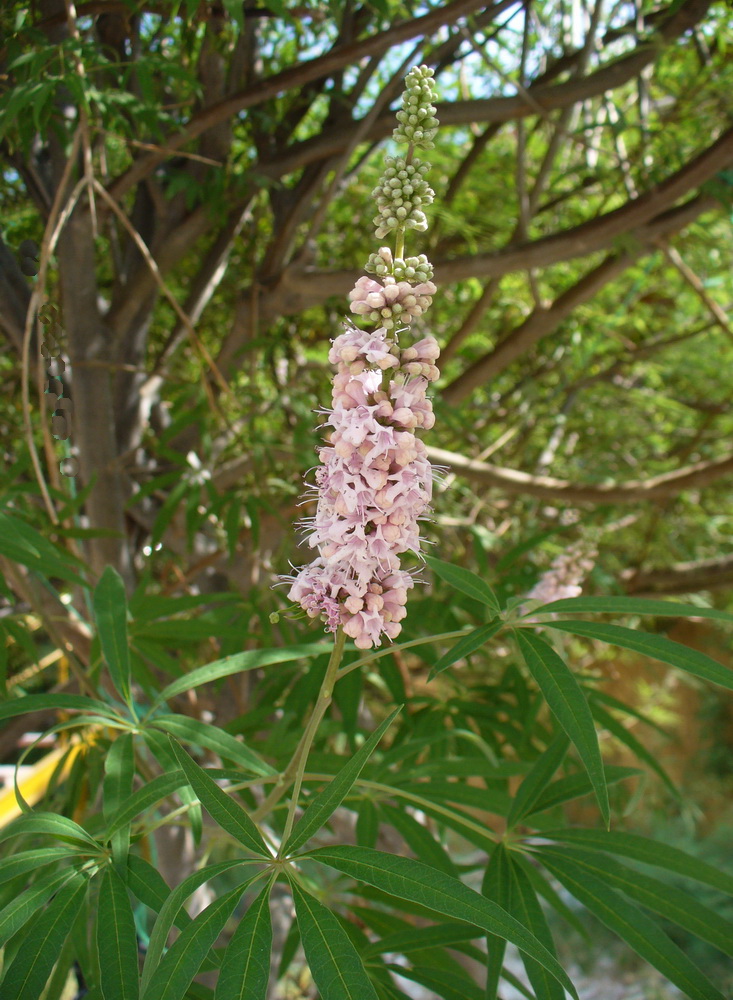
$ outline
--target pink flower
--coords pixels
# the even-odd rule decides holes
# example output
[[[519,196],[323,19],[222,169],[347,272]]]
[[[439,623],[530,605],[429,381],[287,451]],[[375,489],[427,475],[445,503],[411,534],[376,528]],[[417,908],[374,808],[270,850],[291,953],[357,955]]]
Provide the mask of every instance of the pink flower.
[[[393,276],[385,276],[380,281],[364,276],[359,278],[350,294],[352,312],[370,321],[391,329],[397,326],[409,325],[415,318],[421,316],[430,306],[437,287],[430,280],[413,285],[408,281],[397,281]]]
[[[310,617],[322,617],[331,632],[340,626],[361,650],[380,644],[383,634],[392,640],[400,633],[408,590],[415,586],[411,574],[401,569],[399,555],[409,551],[421,555],[418,521],[428,512],[432,494],[432,470],[423,443],[414,436],[415,429],[432,427],[434,419],[426,391],[439,351],[434,338],[426,338],[403,351],[384,326],[368,333],[346,323],[345,332],[334,340],[328,359],[338,368],[333,380],[333,404],[324,425],[330,430],[328,444],[318,451],[322,463],[315,475],[318,502],[315,516],[305,521],[308,545],[318,550],[318,558],[290,578],[289,598],[300,604]],[[359,295],[377,294],[366,279],[361,279]]]

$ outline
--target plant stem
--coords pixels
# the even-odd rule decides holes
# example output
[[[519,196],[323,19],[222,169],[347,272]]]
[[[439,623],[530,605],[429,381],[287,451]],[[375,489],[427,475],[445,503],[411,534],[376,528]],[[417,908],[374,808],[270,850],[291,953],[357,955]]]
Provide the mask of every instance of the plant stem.
[[[252,816],[255,821],[261,819],[271,811],[273,807],[285,793],[293,781],[294,786],[282,841],[285,842],[291,831],[309,752],[321,721],[331,701],[339,667],[342,659],[346,636],[340,627],[335,634],[334,645],[318,697],[311,716],[293,756],[275,787]]]
[[[404,256],[405,229],[399,229],[396,231],[394,259],[402,259]]]

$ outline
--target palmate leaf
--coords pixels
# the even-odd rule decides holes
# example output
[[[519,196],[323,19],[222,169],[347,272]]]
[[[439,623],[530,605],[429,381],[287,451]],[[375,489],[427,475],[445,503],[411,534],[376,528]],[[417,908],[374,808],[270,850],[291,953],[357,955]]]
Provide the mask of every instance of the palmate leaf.
[[[659,635],[640,632],[620,626],[605,623],[564,620],[556,620],[543,623],[543,627],[568,632],[575,635],[595,639],[640,653],[679,668],[694,676],[710,681],[729,690],[733,690],[733,669],[722,665],[705,654]]]
[[[57,893],[41,915],[36,919],[28,932],[2,983],[1,992],[3,1000],[38,1000],[68,935],[87,887],[87,879],[77,871]]]
[[[557,720],[577,749],[582,763],[593,786],[601,813],[607,827],[610,822],[610,811],[606,781],[598,740],[588,702],[573,673],[554,649],[536,635],[528,632],[517,631],[517,640],[526,665],[538,685]]]
[[[220,826],[246,848],[257,855],[271,859],[272,855],[265,844],[255,824],[245,811],[225,792],[214,781],[178,744],[171,740],[171,747],[193,789],[206,809]]]
[[[322,827],[341,803],[353,786],[382,737],[401,710],[401,705],[387,717],[320,793],[315,796],[296,825],[282,849],[282,855],[287,856],[301,846]]]
[[[266,1000],[269,979],[272,944],[272,928],[269,904],[271,882],[250,905],[233,934],[223,958],[215,992],[215,1000]]]
[[[130,702],[130,680],[131,674],[127,628],[127,605],[125,587],[120,574],[111,566],[107,565],[95,589],[93,599],[94,612],[102,651],[115,687],[126,702]]]
[[[483,579],[475,574],[461,567],[430,556],[424,556],[425,561],[434,573],[455,589],[488,606],[498,613],[500,609],[499,601],[493,591]]]
[[[656,968],[692,1000],[725,1000],[724,996],[652,920],[613,888],[567,857],[559,857],[559,852],[537,849],[535,855],[572,895],[643,958]]]
[[[378,1000],[375,988],[365,970],[356,948],[333,913],[310,894],[302,892],[295,883],[291,883],[297,918],[303,947],[313,979],[323,1000]]]
[[[99,892],[96,940],[99,959],[100,985],[104,1000],[139,1000],[138,951],[134,918],[125,884],[114,868],[108,867],[104,872]]]
[[[399,898],[412,901],[444,915],[471,923],[485,931],[510,941],[541,964],[577,999],[575,988],[561,966],[531,932],[494,902],[485,898],[456,879],[420,862],[365,848],[344,846],[311,851],[308,856],[332,867],[351,877]]]

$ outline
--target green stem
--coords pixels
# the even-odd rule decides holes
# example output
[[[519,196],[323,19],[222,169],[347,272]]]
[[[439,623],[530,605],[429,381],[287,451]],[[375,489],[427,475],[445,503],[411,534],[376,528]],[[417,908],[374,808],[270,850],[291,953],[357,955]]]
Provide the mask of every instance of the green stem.
[[[401,228],[396,230],[395,239],[395,244],[394,259],[404,259],[405,229]],[[414,156],[414,144],[410,142],[405,159],[406,164],[411,164]]]
[[[403,259],[404,255],[405,229],[396,230],[394,259]]]
[[[275,787],[252,817],[256,821],[266,816],[285,793],[292,783],[294,784],[282,841],[286,841],[292,829],[308,756],[318,728],[331,701],[339,667],[341,663],[346,637],[343,631],[340,627],[335,636],[334,645],[318,697],[311,716],[293,756]]]

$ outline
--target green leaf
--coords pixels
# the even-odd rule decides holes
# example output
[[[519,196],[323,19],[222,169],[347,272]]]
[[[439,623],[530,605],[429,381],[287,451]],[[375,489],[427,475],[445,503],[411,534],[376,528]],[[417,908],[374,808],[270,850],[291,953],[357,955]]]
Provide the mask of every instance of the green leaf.
[[[176,791],[187,783],[187,778],[182,770],[176,769],[175,771],[157,776],[135,791],[121,803],[117,811],[110,819],[106,832],[106,838],[112,840],[118,832],[128,825],[134,818]]]
[[[252,774],[267,776],[277,774],[276,770],[261,759],[241,742],[220,728],[190,717],[174,714],[158,716],[153,719],[153,725],[174,736],[181,741],[205,747],[219,756],[233,761]]]
[[[713,945],[726,955],[733,956],[733,923],[698,901],[692,894],[628,867],[600,852],[591,852],[575,848],[543,848],[544,852],[563,858],[568,857],[580,867],[620,890],[644,906]]]
[[[315,833],[322,828],[344,799],[355,783],[368,760],[392,722],[402,709],[402,705],[391,713],[327,785],[311,801],[282,848],[283,857],[291,854],[306,842]]]
[[[193,977],[197,974],[209,951],[216,941],[246,888],[247,882],[232,890],[210,904],[188,925],[164,955],[147,983],[141,1000],[183,1000]],[[249,881],[257,877],[259,873],[254,873]]]
[[[665,616],[678,617],[693,617],[713,619],[733,623],[733,615],[711,608],[666,601],[631,597],[604,597],[600,596],[571,598],[560,600],[533,610],[530,614],[567,612],[576,613],[603,613],[630,614],[659,617]]]
[[[356,826],[356,833],[357,841],[361,846],[374,847],[378,835],[379,825],[379,815],[375,806],[371,799],[365,799],[360,803]]]
[[[595,639],[640,653],[679,668],[693,675],[712,682],[733,691],[733,670],[722,665],[705,654],[661,636],[641,632],[611,624],[564,620],[543,622],[543,627],[569,632],[576,635]]]
[[[438,674],[457,661],[466,657],[481,647],[491,638],[499,632],[504,625],[503,619],[496,619],[490,623],[480,626],[462,638],[432,666],[428,676],[429,682]]]
[[[531,817],[527,821],[532,823],[536,815],[564,803],[593,793],[593,788],[586,773],[578,772],[559,779],[547,786],[533,805]],[[609,786],[632,777],[637,777],[641,772],[635,768],[630,768],[613,765],[606,765],[604,769],[606,782]]]
[[[12,899],[3,909],[0,913],[0,947],[4,944],[19,931],[50,898],[66,883],[72,878],[74,873],[73,869],[66,868],[51,873],[39,879],[28,888]]]
[[[119,719],[119,714],[115,709],[101,701],[77,695],[57,693],[51,694],[28,695],[10,700],[0,704],[0,721],[23,714],[38,711],[53,710],[94,712],[108,715],[111,719]]]
[[[539,962],[577,999],[575,988],[560,965],[531,933],[497,904],[485,898],[458,880],[420,862],[365,848],[344,846],[313,850],[308,856],[398,898],[414,901],[444,915],[471,923],[485,931],[510,941]]]
[[[171,893],[170,888],[158,871],[151,865],[135,854],[128,854],[127,885],[133,895],[152,911],[157,913],[162,909]],[[192,920],[184,908],[180,908],[173,921],[174,925],[180,928],[187,926]]]
[[[127,632],[127,604],[124,584],[120,575],[112,566],[107,566],[104,571],[94,592],[93,605],[102,651],[115,687],[126,702],[130,702],[130,671],[129,648]]]
[[[4,859],[0,860],[0,885],[28,872],[35,871],[58,860],[73,858],[74,854],[64,847],[47,847],[23,852]]]
[[[224,792],[204,770],[178,745],[172,741],[171,746],[195,793],[216,822],[247,849],[260,856],[271,859],[272,855],[266,846],[256,826],[245,811]]]
[[[442,923],[434,925],[395,931],[369,944],[363,952],[362,957],[366,960],[379,954],[388,953],[398,953],[406,956],[415,951],[423,951],[469,941],[476,937],[475,928],[467,924]]]
[[[692,1000],[725,1000],[724,996],[664,933],[657,924],[615,890],[566,857],[558,857],[559,852],[537,850],[536,855],[547,869],[591,912],[608,927],[622,938],[637,953],[656,968]]]
[[[478,601],[491,607],[495,612],[499,612],[500,606],[495,594],[485,581],[473,573],[463,568],[430,556],[424,556],[425,561],[434,573],[455,589]]]
[[[84,588],[88,585],[72,566],[83,564],[49,541],[19,517],[12,516],[6,511],[0,511],[0,554],[40,574],[43,578],[56,577],[72,582]]]
[[[406,968],[396,965],[390,965],[390,969],[403,977],[418,983],[430,991],[431,995],[438,996],[446,1000],[484,1000],[485,994],[476,984],[474,980],[470,979],[462,969],[453,969],[449,971],[430,967],[416,966]]]
[[[141,989],[143,996],[147,995],[148,986],[161,960],[171,930],[174,924],[180,924],[179,914],[186,899],[199,887],[216,876],[233,868],[250,863],[245,859],[233,859],[208,866],[193,873],[181,882],[168,896],[160,910],[151,934],[142,974]],[[242,891],[259,873],[254,873],[242,887]],[[192,927],[193,921],[186,920],[184,930]]]
[[[536,936],[552,955],[556,955],[554,942],[542,908],[529,880],[523,869],[516,865],[512,856],[510,862],[510,871],[512,911]],[[564,991],[557,981],[549,976],[545,969],[529,957],[523,956],[526,972],[536,995],[544,1000],[564,1000]]]
[[[266,1000],[270,971],[270,961],[272,945],[272,929],[269,904],[270,888],[269,884],[250,905],[231,938],[223,958],[215,992],[215,1000]]]
[[[114,868],[108,867],[104,873],[100,887],[98,900],[97,939],[100,975],[100,985],[104,1000],[139,1000],[138,953],[135,923],[126,886]]]
[[[384,804],[380,804],[380,812],[383,817],[402,837],[418,859],[453,876],[457,876],[457,870],[449,855],[436,840],[428,829],[402,808],[397,808]]]
[[[591,710],[597,722],[630,750],[639,760],[644,762],[649,767],[660,777],[672,795],[677,799],[681,799],[681,793],[667,773],[661,766],[656,758],[637,740],[635,736],[612,715],[594,701],[591,701]]]
[[[206,683],[237,673],[299,659],[307,659],[332,652],[329,643],[314,643],[303,645],[242,652],[224,658],[187,673],[164,688],[156,697],[151,706],[152,711],[175,696]]]
[[[132,793],[135,765],[132,733],[127,732],[119,735],[112,743],[104,761],[105,776],[103,786],[103,815],[107,823]],[[122,869],[126,866],[127,853],[129,849],[129,828],[120,827],[111,838],[113,858],[116,864]]]
[[[164,773],[174,770],[179,770],[177,758],[171,749],[170,737],[155,729],[147,728],[143,734],[144,740],[152,754],[161,766]],[[177,792],[178,796],[187,807],[187,814],[195,844],[200,845],[203,829],[203,816],[201,804],[189,784],[185,782]]]
[[[366,972],[356,949],[334,914],[311,895],[301,892],[296,883],[291,883],[297,918],[303,947],[312,976],[322,1000],[379,1000],[374,987]]]
[[[499,843],[492,853],[482,881],[482,894],[509,912],[512,904],[510,858],[504,844]],[[506,942],[503,937],[487,933],[487,971],[485,991],[485,1000],[496,1000],[498,986],[504,961]]]
[[[19,835],[46,834],[79,847],[84,848],[87,853],[99,854],[102,850],[100,844],[95,840],[78,824],[69,818],[50,812],[36,811],[17,818],[0,831],[0,842]]]
[[[521,867],[523,871],[537,895],[543,897],[551,908],[559,915],[590,945],[591,939],[587,928],[572,909],[567,905],[545,877],[536,866],[528,861],[523,854],[513,852],[512,860],[515,867]]]
[[[511,830],[526,816],[531,813],[535,805],[564,759],[569,745],[569,740],[565,734],[561,732],[547,749],[534,763],[532,767],[521,783],[513,800],[507,819],[507,829]]]
[[[557,720],[577,749],[582,763],[593,786],[601,813],[607,827],[611,821],[608,795],[602,759],[593,720],[586,697],[572,672],[552,647],[534,634],[517,631],[517,640],[527,667],[538,685]]]
[[[2,983],[2,1000],[38,1000],[68,935],[87,887],[87,879],[79,873],[74,873],[71,879],[60,889],[44,911],[34,922],[26,936]]]
[[[679,874],[733,896],[733,875],[721,870],[696,858],[677,848],[634,834],[573,828],[559,830],[543,831],[544,838],[625,857]]]

